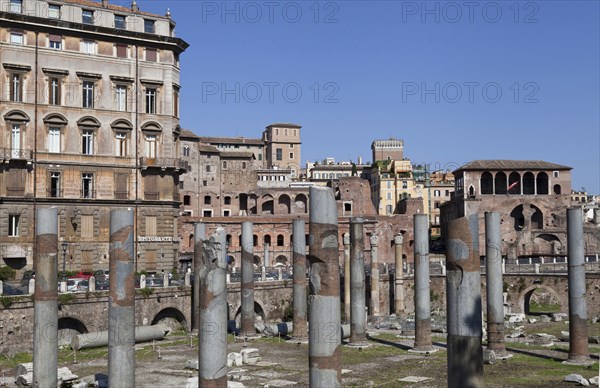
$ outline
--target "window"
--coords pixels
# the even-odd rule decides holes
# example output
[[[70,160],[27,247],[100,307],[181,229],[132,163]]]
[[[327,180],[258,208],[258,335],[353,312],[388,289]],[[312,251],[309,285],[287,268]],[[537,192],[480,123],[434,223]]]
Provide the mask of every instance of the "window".
[[[187,145],[186,144],[183,148],[183,156],[190,156],[190,147]]]
[[[227,161],[223,161],[222,165],[223,169],[227,169]]]
[[[154,20],[144,19],[144,32],[149,33],[155,33],[155,22]]]
[[[50,127],[49,129],[48,140],[48,152],[53,153],[59,153],[60,151],[60,128],[56,127]]]
[[[392,214],[392,205],[386,205],[386,214]]]
[[[94,12],[90,10],[82,10],[82,23],[85,24],[94,24]]]
[[[294,153],[292,152],[289,153],[289,158],[292,159],[294,158]]]
[[[207,185],[207,180],[203,180],[202,183],[202,184],[205,188]]]
[[[48,84],[49,89],[48,90],[48,103],[51,105],[60,105],[61,103],[60,85],[60,81],[59,78],[50,78]]]
[[[19,233],[20,215],[9,214],[9,225],[8,236],[11,237],[19,237]]]
[[[84,198],[94,198],[93,183],[93,174],[91,173],[83,173],[82,176],[82,182],[81,197]]]
[[[208,172],[211,172],[211,166],[209,165],[207,165],[205,169],[207,173]]]
[[[51,172],[50,175],[50,181],[49,196],[54,198],[61,197],[61,188],[60,181],[61,173],[59,172]]]
[[[83,82],[82,91],[82,107],[85,108],[94,108],[94,82],[89,81],[85,81]]]
[[[10,77],[10,101],[17,102],[21,102],[22,100],[22,79],[21,74],[11,74]]]
[[[95,54],[96,52],[96,43],[95,41],[91,41],[83,40],[81,44],[81,51],[84,53],[91,54]]]
[[[553,171],[553,176],[554,178],[558,178],[559,176],[559,171]]]
[[[210,205],[211,203],[211,196],[207,195],[208,196],[204,196],[204,204],[206,205]]]
[[[127,109],[127,87],[124,85],[117,85],[115,91],[115,97],[116,109],[119,111],[126,111]]]
[[[229,196],[225,196],[224,199],[224,204],[227,205],[231,205],[231,197]]]
[[[151,114],[156,114],[157,112],[156,106],[157,90],[153,88],[147,88],[146,91],[146,113]]]
[[[20,156],[21,144],[21,125],[17,123],[13,123],[12,125],[11,136],[11,144],[12,156],[17,158]]]
[[[407,181],[402,181],[402,187],[403,189],[407,189]]]
[[[282,150],[281,148],[277,148],[276,151],[276,160],[281,161],[282,159]]]
[[[85,155],[93,155],[93,131],[89,130],[84,130],[82,133],[82,154]]]
[[[246,169],[247,167],[247,166],[246,162],[242,162],[242,169]]]
[[[434,190],[434,197],[440,197],[440,190]]]
[[[189,206],[191,203],[191,197],[190,195],[186,195],[185,194],[183,203],[185,206]]]
[[[179,90],[176,88],[174,88],[173,93],[173,116],[175,117],[179,117]]]
[[[10,0],[10,12],[17,13],[21,13],[22,11],[22,0]]]
[[[145,156],[152,159],[156,158],[157,152],[157,136],[155,135],[145,135]]]
[[[386,184],[387,182],[387,189],[391,189],[391,181],[387,181]]]
[[[10,36],[10,43],[13,44],[23,45],[23,33],[19,31],[11,31]]]
[[[446,197],[450,196],[450,190],[445,190],[445,195]]]
[[[435,209],[439,209],[440,204],[441,203],[437,201],[435,202],[434,203],[434,207]]]
[[[116,29],[125,29],[126,27],[126,23],[125,25],[126,19],[127,18],[123,15],[114,15],[114,24]]]
[[[116,156],[118,156],[122,157],[127,156],[127,134],[124,132],[116,132],[115,136],[116,144]]]
[[[262,154],[258,154],[258,160],[261,161],[262,161]]]
[[[157,235],[157,217],[155,216],[146,216],[146,231],[145,235],[148,236],[152,236],[152,237]]]
[[[62,37],[61,35],[50,34],[49,37],[49,47],[53,49],[61,49]]]
[[[117,57],[122,58],[126,58],[128,57],[127,52],[128,54],[128,46],[124,45],[117,44],[116,47],[116,53]]]
[[[116,188],[115,193],[115,199],[128,199],[129,195],[129,173],[116,173],[115,176],[115,184]]]
[[[389,192],[387,194],[387,200],[391,200],[392,198],[392,196],[391,198],[392,194],[393,193]]]
[[[290,148],[294,148],[294,144],[290,144],[289,146]],[[294,135],[295,135],[295,134],[294,133]]]
[[[155,49],[146,48],[146,61],[157,62],[157,50]]]
[[[48,18],[55,19],[60,19],[61,9],[60,5],[50,4],[48,6]]]

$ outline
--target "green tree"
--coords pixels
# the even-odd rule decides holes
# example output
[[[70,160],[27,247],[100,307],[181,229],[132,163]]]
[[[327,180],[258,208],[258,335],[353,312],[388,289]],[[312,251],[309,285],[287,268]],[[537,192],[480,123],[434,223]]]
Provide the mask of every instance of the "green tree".
[[[14,269],[7,266],[4,266],[0,267],[0,280],[3,281],[10,280],[14,279],[16,275],[16,271]]]
[[[358,176],[356,163],[352,162],[352,171],[351,175],[354,176]]]

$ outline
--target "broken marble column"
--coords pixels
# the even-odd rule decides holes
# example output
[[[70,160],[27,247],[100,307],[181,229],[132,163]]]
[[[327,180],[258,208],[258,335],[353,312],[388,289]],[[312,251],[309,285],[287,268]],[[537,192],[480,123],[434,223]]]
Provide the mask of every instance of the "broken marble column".
[[[378,244],[378,238],[375,234],[370,237],[371,255],[371,309],[371,316],[380,316],[380,307],[379,284],[379,273],[378,254],[377,250]]]
[[[400,316],[404,311],[404,282],[403,259],[402,257],[403,253],[403,235],[400,233],[394,236],[395,254],[395,279],[394,300],[394,304],[395,308],[394,311],[397,316]]]
[[[192,297],[193,295],[192,324],[192,330],[199,331],[200,291],[200,272],[202,265],[202,250],[204,241],[206,238],[206,224],[197,222],[199,223],[194,223],[194,254],[193,258],[194,278],[193,290]]]
[[[482,319],[480,266],[479,249],[479,223],[477,213],[470,216],[451,220],[448,225],[447,248],[447,278],[446,282],[447,312],[447,358],[448,372],[447,383],[449,388],[474,387],[483,387]]]
[[[58,266],[57,258],[58,252],[58,215],[56,207],[48,208],[37,207],[36,214],[35,232],[36,238],[36,256],[34,262],[36,274],[34,297],[33,378],[35,387],[56,387],[58,382],[57,368],[58,362]]]
[[[344,310],[345,320],[347,323],[350,319],[351,310],[350,293],[351,274],[350,267],[350,237],[348,233],[344,233],[342,237],[343,238],[344,254]]]
[[[297,219],[293,221],[293,333],[295,338],[303,339],[308,337],[307,326],[307,290],[306,267],[306,253],[305,224],[304,220]]]
[[[199,358],[199,387],[227,387],[227,311],[228,307],[227,298],[226,271],[227,267],[226,236],[224,228],[218,228],[213,236],[208,240],[204,241],[202,249],[202,257],[200,273],[200,325],[198,354]]]
[[[569,356],[566,362],[573,363],[585,363],[589,361],[588,340],[586,293],[586,285],[584,255],[584,241],[582,211],[582,207],[567,208],[567,243],[568,265],[568,285],[569,307],[569,325],[570,342]]]
[[[366,345],[366,329],[365,324],[366,320],[365,285],[364,254],[364,237],[363,233],[364,225],[364,220],[361,218],[350,218],[350,249],[351,291],[351,335],[349,343],[356,346]]]
[[[413,218],[414,232],[414,274],[415,290],[414,294],[415,316],[415,341],[414,350],[419,351],[429,351],[433,350],[431,335],[430,289],[429,250],[428,216],[425,214],[415,214]]]
[[[309,386],[314,387],[328,387],[333,388],[341,386],[341,349],[339,273],[337,208],[333,192],[330,188],[313,186],[309,188],[310,206],[310,238],[309,253],[310,265],[309,328]]]
[[[486,280],[487,286],[486,290],[487,300],[487,349],[495,352],[501,355],[506,352],[504,337],[504,308],[501,247],[500,216],[499,212],[485,212],[486,261]]]
[[[109,338],[108,361],[108,373],[109,381],[113,384],[128,387],[135,387],[135,278],[134,269],[134,214],[133,210],[123,210],[110,210],[110,241],[109,264],[110,270],[109,285]]]
[[[241,296],[241,332],[243,336],[253,336],[256,334],[254,326],[254,267],[253,262],[254,258],[253,243],[253,222],[246,221],[242,223],[242,241]]]

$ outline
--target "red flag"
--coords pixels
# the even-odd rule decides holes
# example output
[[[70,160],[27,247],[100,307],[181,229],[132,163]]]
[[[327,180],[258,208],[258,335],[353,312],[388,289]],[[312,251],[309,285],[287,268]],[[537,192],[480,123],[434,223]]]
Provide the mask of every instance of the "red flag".
[[[516,186],[519,182],[518,180],[516,181],[509,186],[508,189],[509,190]]]

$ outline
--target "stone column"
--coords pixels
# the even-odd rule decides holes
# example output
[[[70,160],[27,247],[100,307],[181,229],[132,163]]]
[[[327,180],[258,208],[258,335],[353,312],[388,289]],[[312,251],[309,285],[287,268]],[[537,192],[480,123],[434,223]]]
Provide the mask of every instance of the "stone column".
[[[350,265],[351,273],[351,329],[350,344],[356,346],[366,346],[366,331],[365,324],[366,320],[365,285],[364,254],[364,237],[363,233],[364,227],[364,220],[361,218],[350,218],[350,251],[351,261]]]
[[[226,274],[227,270],[226,237],[224,228],[218,228],[210,240],[203,242],[200,275],[200,310],[199,355],[199,371],[198,375],[200,387],[227,387],[227,311],[228,307],[227,298]]]
[[[415,315],[415,343],[414,350],[427,352],[433,350],[431,335],[430,295],[429,247],[428,218],[427,214],[415,214],[413,218],[414,232],[414,259],[415,273],[414,277],[415,289],[414,295]]]
[[[264,243],[263,250],[263,261],[264,267],[270,267],[269,247],[269,245],[268,243]]]
[[[403,261],[402,257],[403,253],[403,234],[398,234],[394,236],[395,252],[395,279],[394,302],[395,308],[394,310],[396,315],[399,316],[404,312],[404,282]]]
[[[194,276],[193,291],[192,295],[193,299],[192,320],[192,330],[199,331],[200,291],[200,271],[202,267],[202,253],[203,243],[206,238],[206,225],[203,223],[194,223],[194,254],[193,258]]]
[[[587,320],[586,293],[585,265],[584,260],[584,241],[582,211],[581,207],[567,208],[567,240],[568,262],[568,279],[570,348],[567,363],[586,363],[589,361]]]
[[[344,259],[344,308],[345,320],[347,323],[350,319],[351,310],[350,293],[350,280],[351,276],[350,267],[350,237],[348,233],[343,233]]]
[[[56,207],[48,208],[37,207],[36,212],[36,222],[35,226],[36,240],[36,252],[37,256],[34,260],[34,266],[36,273],[36,280],[34,284],[34,315],[33,372],[34,387],[56,387],[58,380],[57,370],[58,360],[58,272],[58,216]]]
[[[483,387],[482,319],[480,266],[479,249],[479,223],[477,213],[473,215],[452,220],[448,226],[447,247],[447,278],[446,282],[447,290],[447,356],[448,374],[447,383],[449,388],[474,387]]]
[[[504,337],[504,308],[502,270],[501,241],[500,224],[500,214],[497,212],[485,212],[485,219],[486,252],[487,314],[488,349],[496,352],[501,355],[506,352]]]
[[[370,237],[371,253],[371,316],[380,316],[380,306],[379,283],[379,273],[378,254],[377,250],[378,244],[378,238],[375,234]]]
[[[309,386],[314,387],[336,388],[341,386],[341,346],[340,313],[339,272],[337,208],[333,192],[330,188],[313,186],[309,188],[310,204],[310,270],[309,323]]]
[[[253,243],[253,222],[242,222],[242,253],[241,284],[241,333],[245,336],[254,336],[256,332],[254,326],[254,271],[253,262],[254,258]]]
[[[110,210],[110,245],[109,264],[110,270],[109,285],[109,332],[108,377],[111,384],[130,387],[135,387],[135,285],[134,262],[134,214],[132,210]]]
[[[307,326],[307,290],[306,267],[306,252],[305,229],[305,222],[300,219],[293,220],[293,333],[295,338],[304,339],[308,337]]]

